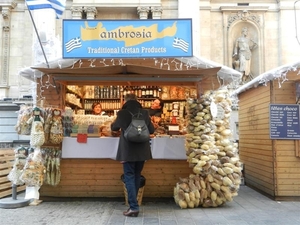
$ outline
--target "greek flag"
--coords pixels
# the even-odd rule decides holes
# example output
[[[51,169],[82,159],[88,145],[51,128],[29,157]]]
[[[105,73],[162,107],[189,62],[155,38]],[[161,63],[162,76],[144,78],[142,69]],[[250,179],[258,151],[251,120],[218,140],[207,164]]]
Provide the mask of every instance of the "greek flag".
[[[26,0],[27,6],[29,10],[45,9],[48,8],[55,10],[57,19],[61,18],[63,13],[65,9],[66,4],[66,0]]]
[[[173,46],[174,48],[178,48],[185,52],[188,52],[189,44],[189,43],[180,38],[175,37],[173,42]]]
[[[66,43],[65,44],[66,52],[70,52],[75,49],[78,48],[82,47],[81,39],[78,37],[76,38],[74,38],[69,41]]]

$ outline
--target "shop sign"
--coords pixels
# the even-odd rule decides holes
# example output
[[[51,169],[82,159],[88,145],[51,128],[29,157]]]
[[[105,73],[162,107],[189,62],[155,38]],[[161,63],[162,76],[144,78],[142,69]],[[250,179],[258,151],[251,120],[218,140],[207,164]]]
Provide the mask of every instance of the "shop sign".
[[[63,35],[62,46],[63,58],[139,58],[172,57],[193,57],[192,36],[192,19],[165,19],[156,20],[152,20],[63,20]]]
[[[300,139],[300,126],[299,121],[300,105],[296,104],[270,104],[270,139]]]

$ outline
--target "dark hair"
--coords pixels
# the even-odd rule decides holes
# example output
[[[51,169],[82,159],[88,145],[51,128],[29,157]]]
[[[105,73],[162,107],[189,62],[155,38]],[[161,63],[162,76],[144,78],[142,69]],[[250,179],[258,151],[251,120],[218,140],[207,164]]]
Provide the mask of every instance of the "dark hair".
[[[94,102],[92,105],[92,109],[93,109],[98,105],[100,105],[102,109],[102,106],[100,102]]]
[[[135,94],[131,93],[127,94],[126,94],[124,98],[125,102],[129,101],[130,100],[137,100],[137,96]]]
[[[157,98],[160,102],[161,110],[164,106],[164,102],[161,98]]]
[[[98,105],[100,105],[101,110],[102,110],[102,106],[100,102],[94,102],[92,105],[92,109],[94,113],[94,108]]]

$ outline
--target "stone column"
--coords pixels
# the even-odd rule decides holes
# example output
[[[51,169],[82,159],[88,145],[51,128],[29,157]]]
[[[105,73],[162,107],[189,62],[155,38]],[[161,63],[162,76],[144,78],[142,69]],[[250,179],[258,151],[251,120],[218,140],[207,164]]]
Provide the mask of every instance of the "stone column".
[[[137,14],[138,14],[140,19],[148,19],[148,14],[150,10],[150,7],[139,6],[138,8],[137,6]]]
[[[86,12],[87,18],[85,19],[95,19],[97,15],[97,11],[96,7],[84,7],[84,11]]]
[[[162,13],[163,10],[161,6],[154,6],[156,7],[151,7],[152,17],[152,19],[161,19]]]
[[[11,16],[11,10],[16,7],[17,3],[13,2],[12,3],[8,5],[2,6],[2,15],[3,19],[2,28],[3,29],[2,36],[2,51],[1,64],[0,83],[0,87],[7,88],[8,88],[9,82],[9,69],[10,41],[10,35],[11,19],[10,14]],[[4,95],[6,96],[6,92]]]
[[[70,8],[72,15],[72,19],[82,19],[82,17],[83,7],[72,7]]]
[[[200,34],[201,30],[200,23],[200,5],[199,0],[189,0],[187,5],[187,0],[178,0],[178,18],[191,18],[192,20],[192,26],[193,46],[193,55],[196,56],[200,57]],[[208,27],[210,27],[209,24]]]
[[[3,24],[2,29],[3,29],[2,38],[3,42],[2,43],[2,60],[1,67],[0,85],[4,87],[4,86],[8,86],[9,65],[9,55],[10,35],[10,20],[9,16],[10,14],[10,10],[8,9],[3,8],[2,11],[3,20]]]

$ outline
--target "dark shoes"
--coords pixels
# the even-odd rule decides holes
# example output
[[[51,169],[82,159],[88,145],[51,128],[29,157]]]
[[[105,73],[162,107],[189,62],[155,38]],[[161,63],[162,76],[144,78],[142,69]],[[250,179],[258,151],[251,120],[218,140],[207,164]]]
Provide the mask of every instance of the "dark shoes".
[[[133,217],[137,217],[139,213],[139,211],[136,211],[129,209],[128,210],[123,212],[123,215],[126,216]]]

